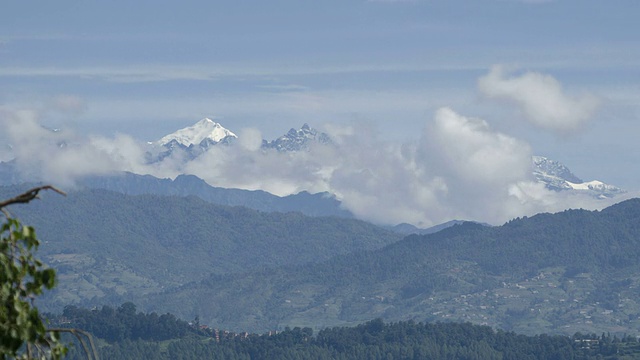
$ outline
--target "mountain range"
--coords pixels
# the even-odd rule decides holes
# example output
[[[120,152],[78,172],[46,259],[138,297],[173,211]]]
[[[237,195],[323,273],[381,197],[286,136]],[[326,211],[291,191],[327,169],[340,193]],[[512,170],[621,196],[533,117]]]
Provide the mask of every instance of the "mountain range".
[[[56,268],[60,275],[60,283],[47,307],[53,308],[74,303],[107,303],[136,299],[215,274],[241,273],[277,266],[303,264],[325,261],[334,256],[379,248],[399,240],[401,236],[363,221],[333,217],[308,217],[298,213],[261,212],[244,207],[215,205],[193,196],[126,195],[99,189],[71,191],[66,197],[51,193],[44,193],[41,200],[25,206],[15,206],[8,209],[25,223],[35,227],[43,244],[39,252],[48,264]],[[24,184],[18,186],[0,187],[0,198],[10,198],[31,186]]]
[[[487,227],[472,223],[463,223],[429,235],[412,235],[381,249],[338,256],[322,263],[272,269],[244,274],[218,275],[161,293],[145,302],[145,307],[159,311],[181,307],[181,316],[192,317],[197,314],[202,321],[220,328],[262,331],[290,326],[318,328],[356,324],[376,318],[392,321],[407,320],[435,322],[440,321],[471,322],[526,334],[555,333],[567,334],[601,332],[636,334],[640,332],[640,286],[640,199],[632,199],[599,211],[570,210],[555,214],[540,214],[529,218],[515,219],[499,227]]]
[[[148,311],[171,312],[183,318],[199,317],[201,323],[221,329],[262,332],[296,326],[318,328],[361,323],[372,319],[430,321],[467,321],[528,334],[609,332],[619,334],[640,332],[640,206],[640,199],[628,200],[600,211],[573,210],[516,219],[495,228],[465,221],[432,234],[402,237],[361,221],[331,217],[307,217],[299,213],[263,213],[241,207],[215,206],[196,197],[145,195],[126,195],[103,190],[89,189],[70,193],[67,197],[45,193],[40,201],[8,209],[26,223],[35,226],[43,243],[38,254],[61,275],[59,286],[39,299],[39,307],[57,312],[65,305],[97,306],[132,301]],[[0,187],[0,197],[7,198],[25,187]]]
[[[312,194],[304,192],[283,197],[279,197],[263,191],[250,191],[238,189],[225,189],[211,186],[192,175],[179,175],[174,180],[157,178],[147,175],[138,175],[131,173],[113,173],[106,175],[78,177],[75,182],[82,187],[106,189],[128,194],[194,195],[212,203],[226,205],[243,206],[262,211],[277,211],[281,212],[298,211],[311,216],[328,216],[353,217],[353,214],[341,207],[341,203],[333,194],[325,193]],[[148,144],[150,148],[147,158],[150,164],[161,160],[179,150],[189,155],[184,161],[193,160],[215,146],[233,146],[239,136],[207,117],[192,125],[176,131]],[[596,180],[585,182],[572,173],[566,166],[556,161],[535,155],[532,159],[532,176],[550,190],[561,192],[585,193],[597,198],[610,198],[625,192],[621,189]],[[276,151],[282,153],[308,151],[314,146],[336,146],[328,135],[305,124],[299,129],[291,129],[284,135],[274,140],[262,142],[262,151]],[[21,183],[29,179],[22,178],[13,161],[0,162],[0,183],[5,185]],[[406,224],[393,229],[402,233],[423,233],[432,231]]]
[[[173,179],[161,179],[148,175],[140,175],[127,172],[105,176],[92,176],[83,178],[78,181],[79,186],[90,189],[103,189],[130,195],[154,194],[159,195],[194,196],[214,204],[230,206],[242,206],[252,209],[265,212],[299,212],[308,216],[331,216],[345,218],[353,218],[353,214],[341,207],[341,203],[331,194],[325,192],[313,194],[304,191],[297,194],[280,197],[261,190],[249,190],[214,187],[194,175],[180,175]]]
[[[584,181],[576,176],[564,165],[554,160],[539,156],[532,156],[532,173],[535,179],[549,189],[556,191],[571,191],[589,194],[597,198],[608,198],[626,192],[615,186],[604,183],[598,180]],[[164,157],[177,146],[183,149],[188,149],[193,156],[203,153],[212,145],[221,144],[227,145],[237,138],[235,134],[209,119],[204,118],[192,126],[177,131],[164,137],[155,143],[161,145],[168,150],[162,153]],[[283,152],[305,151],[314,144],[331,145],[332,141],[329,135],[312,128],[308,124],[304,124],[300,129],[291,129],[284,135],[272,141],[263,140],[262,149],[273,149]]]

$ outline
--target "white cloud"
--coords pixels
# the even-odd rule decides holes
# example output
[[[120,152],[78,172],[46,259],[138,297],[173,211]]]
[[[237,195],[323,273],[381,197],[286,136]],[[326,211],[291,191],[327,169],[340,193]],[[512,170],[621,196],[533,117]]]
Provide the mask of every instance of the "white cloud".
[[[251,151],[255,151],[259,150],[262,144],[263,139],[261,133],[258,129],[252,128],[243,128],[239,133],[238,141],[240,145],[245,149]]]
[[[501,65],[493,66],[489,73],[478,80],[479,91],[485,96],[489,98],[508,101],[518,105],[525,117],[535,125],[545,129],[565,133],[579,129],[585,122],[591,118],[598,106],[599,102],[595,96],[588,94],[583,94],[579,96],[570,96],[564,93],[562,86],[556,79],[549,75],[533,72],[527,72],[519,76],[510,76]]]
[[[79,137],[68,129],[53,131],[42,127],[39,122],[39,113],[34,111],[5,111],[0,114],[0,124],[7,141],[12,147],[12,154],[15,159],[18,170],[25,181],[41,181],[52,182],[58,185],[72,187],[76,179],[83,176],[105,174],[121,171],[129,171],[144,174],[153,174],[163,177],[178,175],[180,161],[169,158],[161,164],[147,165],[145,159],[147,150],[145,146],[127,135],[119,134],[114,137],[92,136],[88,138]]]
[[[74,115],[78,115],[86,110],[86,105],[83,99],[78,96],[66,94],[62,95],[59,95],[52,99],[50,106],[52,110],[58,111],[64,113]]]
[[[463,116],[448,108],[442,108],[428,121],[420,138],[404,143],[390,141],[365,123],[354,123],[346,125],[331,124],[326,127],[333,139],[333,145],[313,145],[308,152],[283,153],[259,148],[262,137],[257,129],[243,129],[237,144],[230,146],[216,146],[194,160],[186,161],[185,154],[178,151],[156,163],[147,164],[146,151],[158,151],[125,135],[82,138],[68,131],[53,132],[38,126],[38,114],[34,112],[13,112],[3,114],[1,123],[14,148],[18,166],[27,180],[46,181],[69,187],[76,178],[88,175],[124,171],[163,177],[174,177],[182,173],[198,175],[213,186],[267,191],[279,195],[293,194],[305,190],[313,193],[327,191],[336,194],[346,208],[362,219],[383,224],[410,223],[425,227],[454,219],[475,220],[498,224],[514,217],[573,207],[592,208],[608,204],[587,197],[555,193],[534,182],[531,177],[531,149],[526,142],[492,130],[487,121]]]
[[[151,64],[145,65],[69,67],[55,66],[39,67],[35,66],[27,67],[0,67],[0,77],[63,77],[99,80],[118,83],[139,83],[165,81],[186,80],[214,81],[227,77],[235,77],[243,79],[247,77],[260,77],[314,75],[331,75],[384,72],[397,72],[467,70],[477,70],[481,68],[480,63],[468,63],[464,62],[456,63],[449,62],[443,63],[435,61],[431,63],[353,63],[322,66],[267,64],[244,64],[233,65],[213,63],[206,65],[155,65]],[[288,90],[304,91],[304,87],[293,85]],[[279,89],[271,86],[271,90],[285,90],[281,85]],[[263,84],[262,88],[267,89]]]

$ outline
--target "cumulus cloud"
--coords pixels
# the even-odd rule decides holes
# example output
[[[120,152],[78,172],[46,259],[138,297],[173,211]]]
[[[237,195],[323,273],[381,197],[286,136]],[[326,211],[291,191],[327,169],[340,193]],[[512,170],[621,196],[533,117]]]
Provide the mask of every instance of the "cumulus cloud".
[[[586,196],[553,192],[533,180],[531,173],[531,148],[525,141],[493,130],[487,121],[462,115],[449,108],[441,108],[425,122],[424,130],[418,138],[403,143],[389,141],[366,123],[328,124],[324,130],[332,137],[332,144],[314,144],[308,151],[284,152],[260,148],[262,137],[257,129],[241,129],[238,141],[229,146],[215,146],[191,161],[185,152],[177,151],[157,162],[148,163],[148,153],[162,150],[122,134],[111,137],[83,137],[66,130],[53,132],[40,126],[36,112],[13,112],[0,115],[0,124],[13,145],[18,168],[26,179],[34,181],[49,181],[71,187],[75,179],[83,176],[124,171],[173,178],[179,174],[194,174],[214,186],[267,191],[281,196],[306,191],[314,193],[326,191],[336,195],[343,205],[359,218],[381,224],[410,223],[424,227],[455,219],[475,220],[498,224],[515,217],[546,211],[558,211],[569,207],[598,208],[609,204]]]
[[[95,136],[84,138],[78,136],[70,129],[52,130],[44,127],[40,124],[39,113],[35,111],[5,111],[0,113],[0,125],[5,136],[5,141],[11,144],[12,156],[18,171],[26,181],[46,181],[69,187],[73,186],[78,178],[85,176],[107,174],[122,171],[128,171],[146,174],[156,174],[160,176],[176,176],[179,170],[178,161],[171,163],[171,158],[161,165],[151,165],[146,162],[147,151],[146,146],[127,135],[119,134],[112,138]]]
[[[257,151],[261,147],[262,143],[262,137],[261,133],[258,129],[252,128],[245,128],[240,131],[238,141],[241,146],[247,150],[253,151]]]
[[[312,192],[327,191],[336,195],[345,207],[359,218],[382,224],[394,224],[406,222],[425,227],[453,219],[470,219],[497,224],[517,216],[528,215],[543,211],[561,210],[567,207],[585,207],[604,206],[603,202],[593,201],[585,196],[564,196],[549,190],[534,181],[531,174],[531,148],[526,142],[493,130],[486,121],[461,115],[448,108],[441,108],[427,121],[421,138],[406,143],[388,142],[372,128],[363,123],[354,123],[347,125],[329,124],[326,130],[333,138],[332,145],[315,145],[308,152],[282,153],[272,150],[253,149],[241,146],[231,147],[214,147],[202,156],[188,163],[182,170],[201,177],[214,186],[264,190],[280,195],[286,195],[305,190]]]
[[[548,130],[560,132],[569,132],[579,129],[587,120],[591,118],[598,106],[599,101],[595,96],[588,94],[577,96],[572,96],[565,94],[560,83],[552,76],[534,72],[527,72],[519,76],[510,76],[503,66],[497,65],[491,68],[489,73],[478,80],[478,90],[485,96],[492,99],[504,100],[516,104],[528,120],[537,126]]]

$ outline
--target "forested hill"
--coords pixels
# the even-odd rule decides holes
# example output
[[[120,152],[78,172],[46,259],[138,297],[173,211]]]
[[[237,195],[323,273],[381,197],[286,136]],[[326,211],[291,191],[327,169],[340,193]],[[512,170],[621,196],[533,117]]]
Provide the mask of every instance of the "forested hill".
[[[401,239],[399,235],[358,220],[327,217],[308,217],[298,213],[266,213],[242,207],[232,207],[212,204],[195,197],[146,195],[130,196],[104,190],[83,190],[71,192],[65,197],[52,193],[42,195],[43,199],[24,206],[16,206],[9,209],[27,224],[33,225],[43,243],[39,252],[49,264],[59,270],[60,284],[49,298],[62,306],[73,303],[80,304],[91,299],[100,304],[134,300],[176,285],[204,278],[213,273],[218,274],[240,272],[277,266],[323,261],[335,255],[380,248]],[[21,192],[22,188],[1,187],[0,198],[8,198]]]
[[[234,206],[242,206],[261,211],[272,212],[287,212],[296,211],[311,216],[335,216],[347,218],[354,218],[350,212],[340,207],[340,202],[328,193],[311,194],[307,192],[301,192],[297,194],[281,197],[259,190],[250,191],[248,190],[213,187],[194,175],[179,175],[174,180],[157,178],[150,175],[141,175],[125,172],[119,174],[107,176],[93,176],[84,178],[79,181],[81,185],[90,188],[110,190],[130,195],[153,194],[160,195],[197,196],[206,201],[216,204]]]
[[[158,309],[173,309],[181,305],[181,316],[199,315],[204,322],[225,328],[259,330],[291,326],[321,327],[356,323],[379,317],[388,320],[450,320],[469,321],[526,333],[561,333],[588,332],[597,328],[618,333],[640,334],[640,219],[640,200],[632,199],[601,211],[570,210],[555,214],[543,214],[511,221],[503,226],[490,228],[468,222],[425,237],[414,235],[376,251],[338,257],[321,264],[256,272],[247,275],[217,276],[165,293],[146,302],[145,306]]]
[[[525,336],[468,323],[418,323],[411,321],[385,324],[382,320],[376,319],[354,327],[338,327],[324,329],[315,334],[312,328],[289,328],[282,331],[257,334],[228,332],[203,326],[195,318],[190,324],[169,313],[163,314],[137,312],[134,304],[126,303],[116,308],[105,306],[99,309],[90,310],[69,306],[61,316],[48,316],[56,326],[80,328],[93,334],[101,358],[118,360],[135,359],[269,359],[410,359],[500,359],[504,360],[539,359],[634,359],[640,355],[640,345],[634,336],[619,337],[609,334],[575,334],[571,337],[542,335]],[[69,360],[84,359],[82,346],[78,343],[70,349]]]

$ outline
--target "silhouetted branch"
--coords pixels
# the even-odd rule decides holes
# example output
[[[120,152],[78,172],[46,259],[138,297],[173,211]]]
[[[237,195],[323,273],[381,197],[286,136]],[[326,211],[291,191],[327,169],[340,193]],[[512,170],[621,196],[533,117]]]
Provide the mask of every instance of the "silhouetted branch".
[[[50,185],[45,185],[43,186],[37,187],[29,190],[21,194],[10,199],[6,200],[0,202],[0,208],[3,208],[9,205],[21,203],[27,203],[38,197],[39,192],[43,190],[51,190],[66,196],[66,193]]]

